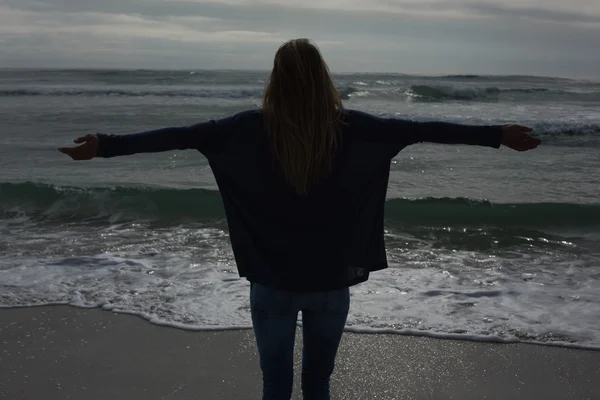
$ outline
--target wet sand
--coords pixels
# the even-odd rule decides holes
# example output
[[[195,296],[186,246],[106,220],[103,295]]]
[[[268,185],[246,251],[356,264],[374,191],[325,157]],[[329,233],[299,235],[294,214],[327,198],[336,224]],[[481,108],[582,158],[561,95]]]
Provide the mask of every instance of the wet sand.
[[[19,399],[52,400],[56,399],[165,400],[260,399],[261,376],[252,330],[194,332],[153,325],[139,317],[95,309],[80,309],[64,306],[0,309],[0,399],[13,400]],[[332,384],[332,399],[356,400],[409,399],[600,399],[600,351],[581,350],[526,344],[497,344],[384,334],[347,334],[343,338]],[[300,341],[298,336],[294,399],[300,399],[299,381]]]

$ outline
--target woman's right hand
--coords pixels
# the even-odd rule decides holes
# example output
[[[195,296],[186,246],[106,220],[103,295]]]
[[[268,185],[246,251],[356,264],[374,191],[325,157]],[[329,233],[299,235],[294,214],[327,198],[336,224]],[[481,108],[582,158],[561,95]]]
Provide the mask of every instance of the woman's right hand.
[[[504,125],[502,128],[503,131],[502,144],[516,151],[525,151],[534,149],[541,144],[541,140],[537,138],[533,137],[527,134],[533,130],[528,127],[517,125]]]
[[[99,140],[96,134],[89,134],[88,135],[80,137],[74,140],[74,143],[79,144],[81,143],[81,145],[73,147],[63,147],[58,149],[58,151],[65,154],[69,156],[74,160],[89,160],[95,157],[98,151],[99,145]]]

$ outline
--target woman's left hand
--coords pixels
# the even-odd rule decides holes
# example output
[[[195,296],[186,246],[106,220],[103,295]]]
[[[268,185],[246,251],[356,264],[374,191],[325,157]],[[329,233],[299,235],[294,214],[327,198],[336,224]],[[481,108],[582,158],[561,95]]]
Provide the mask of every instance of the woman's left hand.
[[[74,160],[89,160],[95,157],[98,151],[99,145],[99,140],[96,134],[89,134],[88,135],[75,139],[73,142],[77,144],[82,143],[80,146],[72,147],[63,147],[58,149],[59,152],[66,154]]]
[[[540,139],[533,137],[527,134],[533,130],[528,127],[517,125],[503,125],[503,133],[502,144],[516,151],[523,151],[532,150],[538,147],[541,143]]]

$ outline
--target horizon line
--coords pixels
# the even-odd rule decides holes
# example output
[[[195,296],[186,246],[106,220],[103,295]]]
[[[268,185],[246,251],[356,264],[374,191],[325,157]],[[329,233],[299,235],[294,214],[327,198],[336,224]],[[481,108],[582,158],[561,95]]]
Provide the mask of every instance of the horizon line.
[[[237,72],[270,73],[271,69],[253,69],[231,68],[144,68],[122,67],[4,67],[0,66],[0,70],[5,71],[13,70],[48,71],[129,71],[133,72],[148,71],[198,72],[202,71],[219,72]],[[354,72],[332,71],[330,71],[333,76],[338,75],[388,75],[409,76],[432,77],[526,77],[576,80],[595,79],[600,79],[600,76],[569,76],[522,74],[497,74],[475,73],[452,73],[454,72],[425,74],[423,73],[399,72],[368,72],[368,71]]]

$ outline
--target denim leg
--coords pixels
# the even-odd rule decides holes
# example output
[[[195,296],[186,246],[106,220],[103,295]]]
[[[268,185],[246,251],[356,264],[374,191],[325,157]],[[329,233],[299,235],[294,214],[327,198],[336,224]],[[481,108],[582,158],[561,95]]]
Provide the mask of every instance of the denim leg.
[[[303,343],[302,383],[303,399],[308,400],[330,400],[330,377],[334,369],[336,355],[343,332],[349,309],[349,288],[323,293],[322,307],[306,309],[302,309]]]
[[[293,353],[298,310],[293,308],[293,294],[288,292],[274,290],[264,286],[253,283],[251,287],[251,293],[250,297],[252,321],[258,348],[261,368],[263,375],[263,400],[290,400],[293,387]]]

